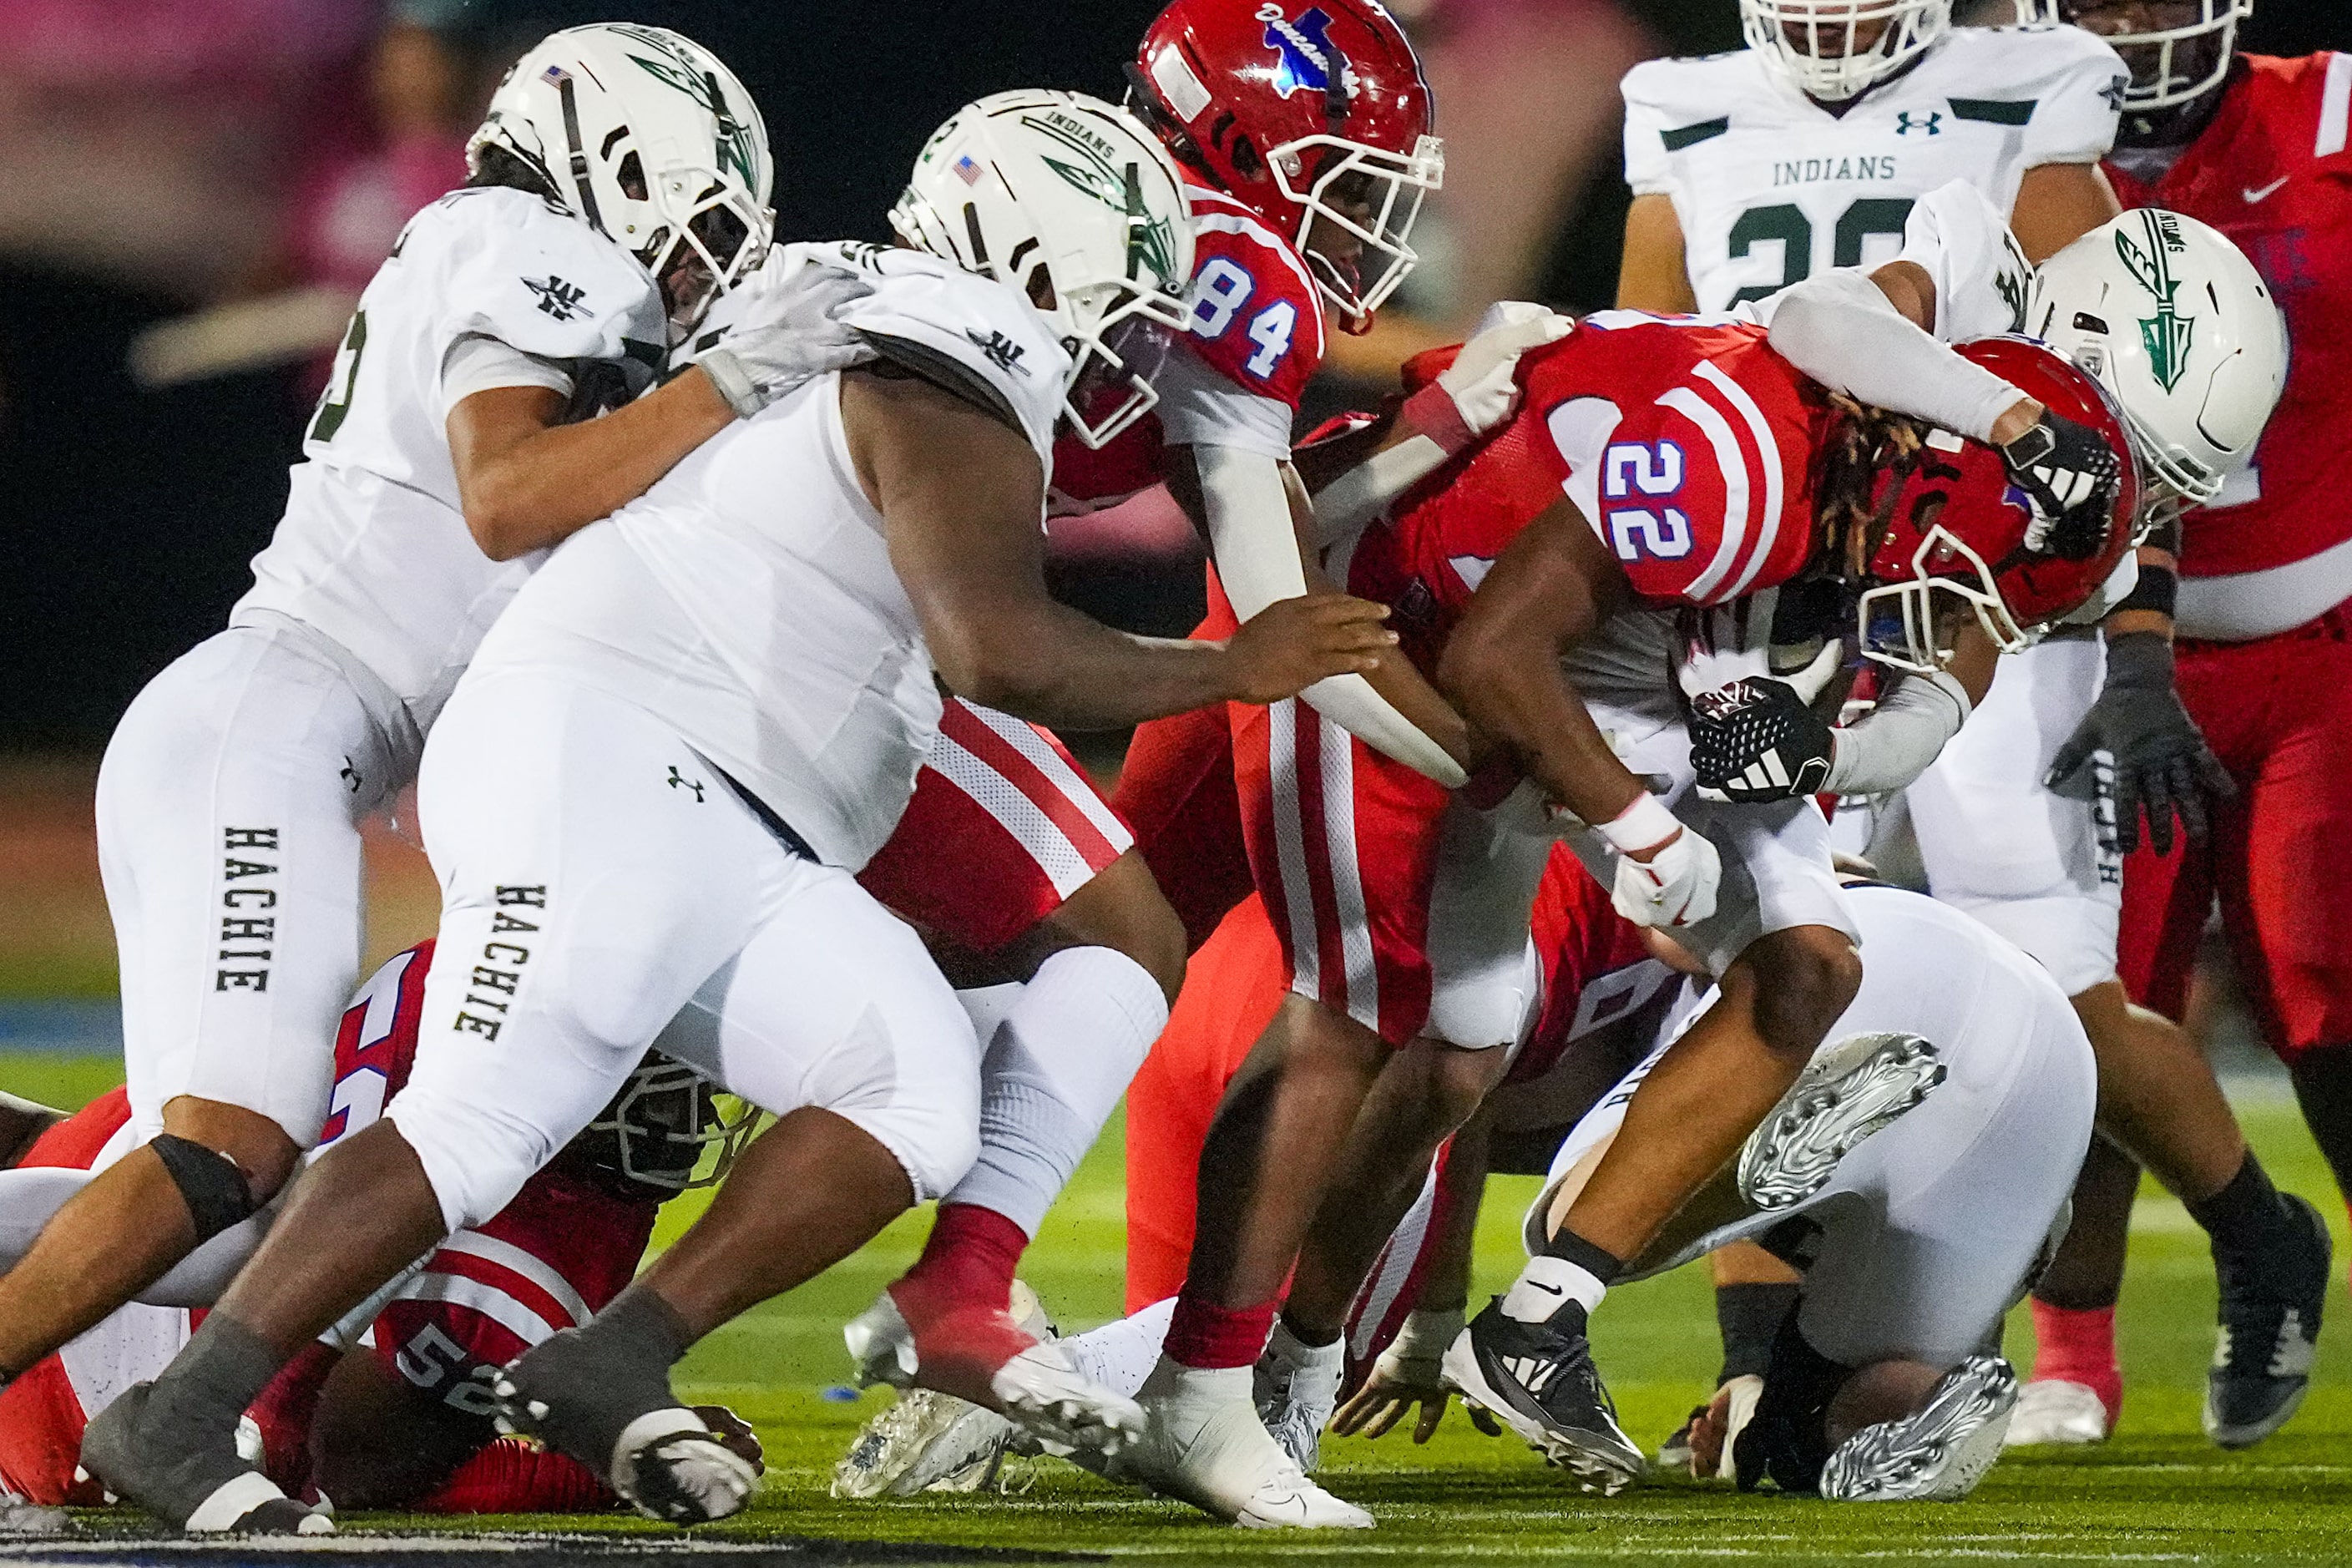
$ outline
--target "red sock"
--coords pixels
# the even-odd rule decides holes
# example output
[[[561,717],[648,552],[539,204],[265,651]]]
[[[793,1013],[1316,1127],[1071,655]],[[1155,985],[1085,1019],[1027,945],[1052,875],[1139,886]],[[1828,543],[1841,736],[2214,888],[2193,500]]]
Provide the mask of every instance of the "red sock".
[[[911,1324],[953,1310],[972,1308],[999,1310],[1008,1308],[1013,1277],[1030,1238],[1015,1222],[990,1209],[975,1205],[942,1204],[938,1210],[933,1228],[919,1259],[889,1291]]]
[[[2114,1307],[2083,1310],[2063,1309],[2035,1299],[2031,1303],[2038,1346],[2032,1373],[2035,1380],[2064,1380],[2093,1388],[2106,1409],[2110,1430],[2116,1425],[2123,1396],[2123,1382],[2116,1351]]]
[[[941,1205],[922,1255],[906,1275],[889,1288],[889,1294],[913,1331],[920,1384],[977,1403],[992,1405],[992,1378],[1003,1364],[1036,1343],[1009,1315],[1011,1283],[1029,1237],[1015,1222],[993,1211],[971,1205]]]
[[[1281,1298],[1239,1309],[1213,1306],[1186,1293],[1179,1295],[1163,1344],[1163,1352],[1182,1365],[1201,1371],[1255,1365],[1266,1345]]]

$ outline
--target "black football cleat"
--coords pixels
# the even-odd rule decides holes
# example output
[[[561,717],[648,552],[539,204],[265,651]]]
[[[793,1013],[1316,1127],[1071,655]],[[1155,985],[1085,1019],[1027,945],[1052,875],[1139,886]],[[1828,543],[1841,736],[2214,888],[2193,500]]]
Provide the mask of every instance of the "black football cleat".
[[[1582,1308],[1570,1302],[1546,1320],[1528,1321],[1505,1314],[1502,1298],[1496,1298],[1455,1340],[1443,1359],[1444,1378],[1467,1403],[1502,1421],[1552,1462],[1573,1474],[1584,1490],[1613,1495],[1645,1472],[1645,1458],[1618,1425],[1612,1403],[1591,1362]]]
[[[2265,1257],[2262,1279],[2247,1268],[2217,1262],[2221,1291],[2217,1343],[2209,1375],[2201,1424],[2208,1437],[2225,1449],[2245,1448],[2272,1436],[2295,1413],[2306,1394],[2332,1267],[2332,1242],[2324,1221],[2314,1205],[2294,1194],[2283,1194],[2301,1237],[2293,1253]]]

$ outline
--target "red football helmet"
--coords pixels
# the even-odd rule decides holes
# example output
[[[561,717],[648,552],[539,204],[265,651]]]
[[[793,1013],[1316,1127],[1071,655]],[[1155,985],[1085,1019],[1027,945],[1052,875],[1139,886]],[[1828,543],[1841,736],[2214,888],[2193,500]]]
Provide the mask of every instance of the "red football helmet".
[[[2055,414],[2095,432],[2112,447],[2121,477],[2103,508],[2090,511],[2091,503],[2053,521],[2039,518],[2024,492],[2012,484],[1999,449],[1939,430],[1930,430],[1918,461],[1906,469],[1892,468],[1881,481],[1880,507],[1885,509],[1885,485],[1897,486],[1887,530],[1866,567],[1874,584],[1860,596],[1862,649],[1867,657],[1898,668],[1928,674],[1943,664],[1936,630],[1937,595],[1949,594],[1972,607],[1984,630],[2005,653],[2024,649],[2091,599],[2133,545],[2139,503],[2138,473],[2123,416],[2097,380],[2045,343],[2013,335],[1960,344],[1956,352],[2009,382]]]
[[[1149,28],[1129,74],[1139,106],[1181,160],[1253,208],[1305,256],[1325,294],[1360,331],[1418,260],[1407,241],[1423,195],[1443,184],[1443,147],[1430,132],[1433,101],[1417,57],[1400,26],[1375,0],[1173,0]],[[1323,235],[1312,235],[1318,216],[1327,220]]]

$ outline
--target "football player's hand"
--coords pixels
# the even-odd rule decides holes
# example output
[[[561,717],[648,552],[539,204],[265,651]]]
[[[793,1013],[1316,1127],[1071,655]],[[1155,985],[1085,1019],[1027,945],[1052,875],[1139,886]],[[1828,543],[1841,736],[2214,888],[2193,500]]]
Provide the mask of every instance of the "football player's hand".
[[[2000,447],[2010,480],[2026,494],[2033,508],[2036,521],[2027,538],[2028,547],[2077,562],[2095,556],[2105,543],[2121,477],[2119,460],[2112,447],[2096,431],[2044,409],[2036,423]]]
[[[1836,737],[1832,726],[1816,715],[1788,682],[1764,677],[1749,677],[1693,699],[1693,714],[1687,724],[1698,794],[1708,800],[1756,803],[1792,799],[1821,793],[1835,759]]]
[[[1449,1311],[1412,1310],[1395,1340],[1381,1353],[1363,1384],[1336,1411],[1329,1428],[1336,1435],[1381,1438],[1417,1406],[1419,1414],[1412,1435],[1416,1445],[1428,1443],[1437,1429],[1451,1396],[1443,1381],[1441,1363],[1445,1350],[1464,1328],[1464,1312],[1458,1309]]]
[[[2175,813],[2189,840],[2201,841],[2208,832],[2208,803],[2234,795],[2235,784],[2183,706],[2174,687],[2172,648],[2160,633],[2140,632],[2112,637],[2106,643],[2106,676],[2100,695],[2071,737],[2060,747],[2045,777],[2046,787],[2073,799],[2096,800],[2098,759],[2102,752],[2111,759],[2118,847],[2127,853],[2138,846],[2140,816],[2145,809],[2151,847],[2161,855],[2173,849]]]
[[[1224,649],[1232,666],[1227,694],[1232,700],[1262,705],[1292,697],[1322,679],[1341,674],[1370,674],[1399,638],[1382,624],[1390,614],[1388,606],[1341,594],[1323,593],[1277,600],[1246,622],[1228,640]]]
[[[1633,923],[1646,928],[1676,928],[1704,921],[1715,912],[1721,869],[1719,855],[1711,840],[1684,826],[1670,838],[1644,856],[1621,853],[1617,858],[1611,902],[1617,911]]]
[[[1523,393],[1516,378],[1520,359],[1527,351],[1560,340],[1573,331],[1574,321],[1539,305],[1508,300],[1491,306],[1474,334],[1434,384],[1452,405],[1464,442],[1487,434],[1507,421],[1517,407]],[[1444,433],[1431,432],[1443,447],[1457,449]]]
[[[744,286],[756,291],[719,345],[707,353],[697,362],[740,417],[749,417],[816,377],[874,358],[874,353],[858,334],[837,318],[848,306],[872,293],[872,283],[855,271],[812,261],[775,283],[761,273]]]
[[[701,1405],[689,1407],[701,1420],[719,1444],[749,1463],[756,1473],[765,1474],[763,1447],[751,1425],[726,1405]]]

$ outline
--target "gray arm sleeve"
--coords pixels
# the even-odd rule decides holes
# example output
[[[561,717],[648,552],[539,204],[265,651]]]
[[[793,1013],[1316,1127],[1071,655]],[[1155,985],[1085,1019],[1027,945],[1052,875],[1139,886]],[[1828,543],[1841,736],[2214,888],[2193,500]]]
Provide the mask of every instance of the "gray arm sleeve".
[[[1850,726],[1836,731],[1835,755],[1824,789],[1827,793],[1859,795],[1885,795],[1905,788],[1925,772],[1964,723],[1973,706],[1958,679],[1941,670],[1927,676],[1908,675],[1867,714]]]

